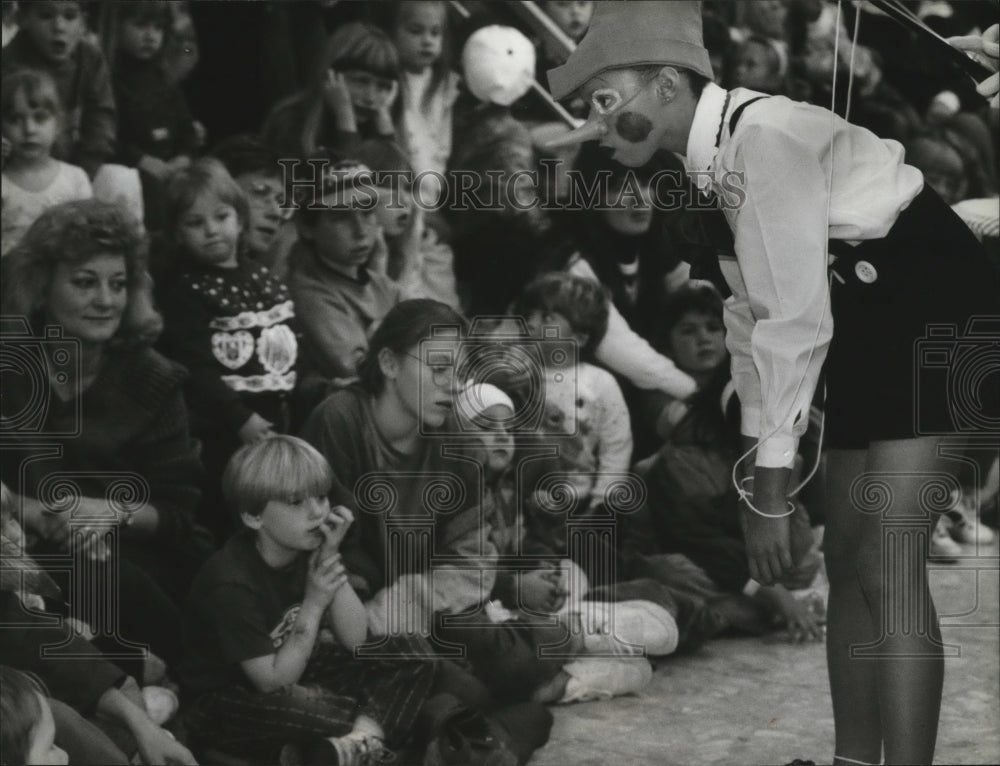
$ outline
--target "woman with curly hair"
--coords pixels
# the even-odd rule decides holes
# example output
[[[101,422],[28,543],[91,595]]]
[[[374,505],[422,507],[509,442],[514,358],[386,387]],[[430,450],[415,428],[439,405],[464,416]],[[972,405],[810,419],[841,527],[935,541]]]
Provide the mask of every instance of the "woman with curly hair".
[[[162,326],[153,308],[145,262],[146,244],[137,220],[121,207],[93,199],[51,207],[32,225],[21,242],[2,262],[2,306],[7,363],[3,371],[2,415],[6,448],[2,453],[3,478],[20,498],[16,503],[35,553],[70,553],[90,559],[96,577],[118,565],[121,573],[117,598],[119,626],[129,639],[148,639],[166,660],[179,646],[175,603],[183,599],[192,573],[208,553],[206,535],[194,522],[201,468],[189,431],[181,386],[186,372],[148,347]],[[129,634],[126,622],[135,624],[136,632]],[[79,615],[87,623],[95,615]]]

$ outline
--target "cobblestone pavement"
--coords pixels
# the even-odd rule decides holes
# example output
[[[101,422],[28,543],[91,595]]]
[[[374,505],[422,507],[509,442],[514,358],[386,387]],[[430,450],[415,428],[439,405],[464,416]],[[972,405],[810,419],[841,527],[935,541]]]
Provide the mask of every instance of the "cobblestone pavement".
[[[821,644],[793,645],[774,637],[718,639],[692,655],[660,661],[651,683],[641,695],[554,708],[556,719],[550,743],[530,762],[535,766],[609,766],[785,764],[799,757],[829,764],[832,759],[833,725],[824,648]],[[997,543],[975,555],[971,548],[959,563],[932,566],[929,579],[942,620],[944,642],[949,645],[940,728],[935,762],[945,764],[1000,764],[1000,608]]]

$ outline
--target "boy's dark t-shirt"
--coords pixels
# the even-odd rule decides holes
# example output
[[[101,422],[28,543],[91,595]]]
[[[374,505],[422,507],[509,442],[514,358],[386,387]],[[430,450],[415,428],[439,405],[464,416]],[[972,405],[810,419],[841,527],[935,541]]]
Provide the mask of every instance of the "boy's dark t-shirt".
[[[286,567],[277,570],[266,563],[256,549],[254,532],[244,528],[228,540],[224,547],[207,562],[195,579],[184,612],[183,624],[184,660],[177,671],[185,694],[193,698],[205,693],[235,687],[253,688],[238,663],[249,659],[274,654],[282,644],[293,626],[305,592],[309,557],[305,552]]]

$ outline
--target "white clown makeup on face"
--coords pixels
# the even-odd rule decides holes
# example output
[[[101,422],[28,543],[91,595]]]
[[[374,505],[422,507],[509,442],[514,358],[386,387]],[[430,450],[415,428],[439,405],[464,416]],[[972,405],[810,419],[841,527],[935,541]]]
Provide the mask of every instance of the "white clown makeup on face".
[[[591,106],[591,111],[588,121],[598,121],[602,126],[602,134],[598,144],[611,152],[612,158],[623,165],[637,167],[644,165],[658,148],[660,135],[654,115],[658,104],[650,95],[655,92],[655,77],[640,77],[633,69],[609,70],[593,78],[578,91]]]

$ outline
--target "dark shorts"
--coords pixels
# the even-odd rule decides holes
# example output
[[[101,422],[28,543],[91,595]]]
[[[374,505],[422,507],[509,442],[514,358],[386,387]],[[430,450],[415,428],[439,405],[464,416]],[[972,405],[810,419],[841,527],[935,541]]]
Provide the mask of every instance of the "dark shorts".
[[[902,213],[886,237],[843,249],[851,254],[837,257],[831,291],[834,333],[824,369],[826,384],[826,445],[834,449],[864,449],[873,441],[913,438],[917,436],[961,434],[994,435],[1000,431],[1000,273],[991,265],[983,248],[963,221],[927,186]]]

